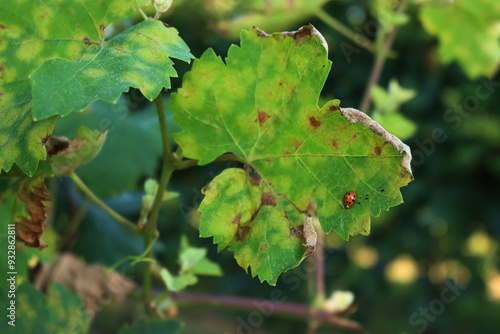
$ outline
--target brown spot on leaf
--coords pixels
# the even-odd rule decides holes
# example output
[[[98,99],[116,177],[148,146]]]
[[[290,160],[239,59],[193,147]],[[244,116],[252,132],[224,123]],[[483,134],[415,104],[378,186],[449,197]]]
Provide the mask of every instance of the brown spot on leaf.
[[[338,106],[332,105],[329,107],[329,111],[333,111],[338,110],[341,108]]]
[[[211,190],[210,189],[210,183],[208,184],[201,189],[203,190],[201,190],[204,195],[207,191]]]
[[[25,204],[25,211],[28,216],[24,216],[16,217],[16,220],[19,219],[16,223],[16,236],[17,240],[25,242],[26,245],[30,247],[37,247],[41,250],[47,246],[42,240],[43,232],[43,226],[47,215],[45,203],[51,200],[51,197],[47,194],[47,190],[43,179],[38,182],[38,180],[31,182],[24,182],[17,194],[18,199]]]
[[[270,117],[266,112],[260,111],[258,114],[258,120],[260,124],[263,124],[266,120],[270,118]]]
[[[210,115],[207,115],[208,118],[210,123],[212,123],[212,119],[211,119]]]
[[[9,28],[8,27],[2,24],[0,24],[0,29],[4,30]]]
[[[267,192],[262,194],[261,203],[262,206],[267,205],[276,206],[276,203],[275,198],[271,193]]]
[[[234,218],[232,222],[234,224],[238,224],[239,226],[241,218],[241,213],[237,213],[239,214]]]
[[[375,153],[376,155],[380,155],[381,153],[381,148],[378,146],[376,146],[375,149]]]
[[[321,122],[314,117],[310,117],[309,120],[310,123],[312,125],[310,126],[317,127],[321,125]]]
[[[238,229],[235,236],[238,241],[245,241],[248,236],[250,232],[251,228],[250,226],[241,226],[241,224],[238,228]]]
[[[338,149],[337,143],[337,139],[335,138],[333,138],[332,141],[332,146],[336,149]]]
[[[283,82],[281,80],[279,83],[280,88],[281,87],[283,86]]]
[[[78,25],[76,25],[77,29],[80,29],[80,25],[76,24]]]
[[[82,40],[84,44],[84,45],[89,46],[92,44],[92,43],[88,37],[86,37]]]
[[[99,25],[100,30],[104,31],[105,30],[105,26],[101,24],[100,27]]]
[[[253,173],[249,175],[249,180],[251,185],[255,186],[259,186],[260,184],[260,178],[255,174]]]
[[[3,71],[5,69],[1,64],[0,67],[0,71]],[[0,41],[1,41],[1,40],[0,39]]]
[[[268,245],[266,242],[265,244],[260,246],[259,248],[259,252],[260,250],[261,252],[265,250],[267,250],[268,246]]]
[[[290,235],[294,237],[301,238],[299,239],[305,240],[305,238],[301,232],[297,229],[292,227],[290,230]],[[300,226],[302,226],[301,224]]]

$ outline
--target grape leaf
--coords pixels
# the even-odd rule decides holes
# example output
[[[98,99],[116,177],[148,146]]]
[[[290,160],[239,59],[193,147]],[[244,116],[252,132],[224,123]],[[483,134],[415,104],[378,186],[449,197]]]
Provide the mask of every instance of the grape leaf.
[[[173,62],[170,58],[176,58],[188,62],[193,58],[188,47],[179,36],[176,28],[166,28],[162,22],[154,20],[146,20],[119,34],[96,49],[84,54],[79,61],[71,61],[64,59],[50,59],[44,62],[30,77],[33,81],[33,105],[32,114],[34,119],[44,119],[54,115],[64,116],[73,111],[81,111],[95,101],[100,100],[112,103],[116,102],[122,93],[128,91],[130,87],[138,87],[145,97],[151,101],[158,95],[163,87],[170,88],[170,77],[178,76],[173,67]]]
[[[208,49],[184,77],[182,89],[171,97],[174,114],[173,119],[184,131],[173,136],[186,157],[199,160],[199,164],[207,164],[225,152],[231,152],[244,160],[247,166],[246,170],[227,170],[213,180],[203,191],[206,196],[201,205],[200,235],[204,237],[213,236],[220,250],[226,247],[234,251],[238,263],[245,269],[251,266],[253,275],[274,285],[279,274],[297,265],[311,251],[302,229],[308,216],[306,211],[310,198],[316,198],[318,205],[318,214],[322,228],[327,233],[334,229],[344,240],[353,235],[369,233],[370,217],[401,203],[402,197],[399,188],[407,184],[413,179],[410,168],[411,155],[408,147],[359,110],[340,108],[338,99],[328,102],[321,109],[317,105],[320,93],[331,66],[323,39],[311,25],[296,32],[268,35],[256,28],[241,33],[241,47],[231,45],[225,63]],[[348,209],[343,206],[343,195],[350,190],[359,194],[355,205]]]
[[[183,274],[179,274],[178,276],[174,276],[165,268],[161,268],[160,274],[167,287],[169,291],[177,292],[183,290],[188,286],[196,284],[199,281],[195,275],[189,273]]]
[[[158,320],[147,322],[144,320],[142,320],[130,327],[125,327],[120,330],[117,334],[178,334],[182,333],[184,326],[183,324],[177,321],[171,320],[166,321]]]
[[[77,138],[66,144],[65,141],[58,137],[50,137],[48,141],[48,145],[53,147],[52,152],[49,148],[49,161],[52,165],[55,176],[63,176],[71,174],[75,168],[90,161],[99,153],[106,138],[107,131],[103,133],[91,130],[83,126],[78,129]],[[62,142],[64,149],[60,149]]]
[[[55,117],[34,123],[31,116],[31,82],[28,76],[46,59],[60,57],[72,60],[79,59],[85,49],[93,49],[104,40],[104,29],[109,23],[130,16],[137,6],[144,4],[147,0],[104,0],[100,1],[82,0],[49,0],[41,2],[37,0],[26,1],[1,1],[0,6],[0,129],[0,170],[9,171],[15,162],[25,174],[32,176],[36,171],[39,161],[46,159],[46,152],[42,141],[53,132]]]
[[[500,1],[478,0],[474,1],[464,0],[457,0],[438,6],[427,5],[420,10],[420,19],[425,29],[430,33],[438,37],[439,41],[439,55],[444,64],[456,60],[470,78],[476,78],[482,75],[491,76],[497,71],[500,63],[500,30],[498,26],[500,22]]]

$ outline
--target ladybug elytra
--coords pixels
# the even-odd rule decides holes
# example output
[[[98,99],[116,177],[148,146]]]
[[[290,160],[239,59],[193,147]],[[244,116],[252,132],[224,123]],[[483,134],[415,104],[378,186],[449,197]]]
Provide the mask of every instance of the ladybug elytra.
[[[346,193],[343,198],[343,203],[345,208],[348,209],[355,203],[356,197],[356,192],[354,191],[350,191]]]

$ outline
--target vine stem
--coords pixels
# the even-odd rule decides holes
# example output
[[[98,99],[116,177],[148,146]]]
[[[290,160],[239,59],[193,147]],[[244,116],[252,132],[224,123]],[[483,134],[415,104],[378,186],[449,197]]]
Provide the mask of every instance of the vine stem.
[[[316,228],[317,238],[316,248],[314,252],[314,257],[309,257],[308,261],[316,261],[315,266],[316,270],[310,272],[311,274],[308,278],[310,286],[311,306],[309,322],[307,334],[314,334],[320,323],[316,317],[313,316],[317,309],[321,310],[323,308],[325,301],[325,292],[324,269],[324,234],[322,228],[320,227]]]
[[[391,28],[389,33],[386,35],[381,48],[378,53],[374,62],[370,76],[370,78],[363,97],[359,110],[367,113],[371,103],[373,87],[376,85],[380,77],[386,58],[388,57],[389,51],[394,40],[398,28],[397,24]],[[406,5],[406,0],[402,0],[400,5],[397,10],[398,14],[402,13],[405,9]]]
[[[316,297],[321,306],[325,301],[325,288],[324,265],[325,254],[324,247],[324,233],[321,227],[316,230],[317,234],[317,246],[315,252],[315,257],[317,262],[316,265]]]
[[[326,24],[344,36],[350,39],[357,44],[365,48],[370,51],[374,51],[373,45],[370,40],[363,36],[354,32],[339,21],[334,18],[321,8],[316,12],[316,16]]]
[[[153,249],[151,246],[153,239],[158,236],[157,226],[156,224],[163,197],[166,187],[175,168],[175,162],[170,149],[168,137],[168,132],[161,93],[156,97],[155,101],[159,122],[162,140],[162,167],[159,185],[152,206],[149,217],[144,227],[143,239],[145,249],[149,249],[144,256],[153,260]],[[151,287],[152,285],[152,262],[145,262],[143,276],[143,300],[147,313],[151,313],[150,303],[152,299]]]
[[[119,222],[126,227],[130,229],[136,233],[141,234],[142,232],[139,226],[131,222],[116,212],[108,206],[92,192],[82,180],[78,176],[74,171],[69,176],[82,192],[92,201],[96,204],[104,211],[113,218]]]
[[[305,304],[289,303],[273,302],[269,300],[263,300],[250,298],[226,296],[209,295],[183,292],[173,292],[169,295],[173,300],[181,303],[192,304],[199,306],[204,304],[217,307],[221,307],[233,309],[236,308],[241,309],[254,310],[261,305],[266,305],[265,307],[270,309],[269,313],[287,315],[301,318],[307,320],[312,316],[316,321],[326,323],[334,324],[340,327],[356,331],[362,331],[363,327],[359,323],[336,315],[323,310],[318,309],[311,313],[309,305]]]

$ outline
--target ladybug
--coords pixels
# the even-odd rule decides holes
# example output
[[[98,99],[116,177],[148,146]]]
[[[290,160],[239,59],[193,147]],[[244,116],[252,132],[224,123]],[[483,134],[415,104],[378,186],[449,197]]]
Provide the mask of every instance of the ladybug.
[[[356,197],[356,192],[354,191],[350,191],[346,193],[343,198],[343,203],[345,208],[348,209],[355,203]]]

